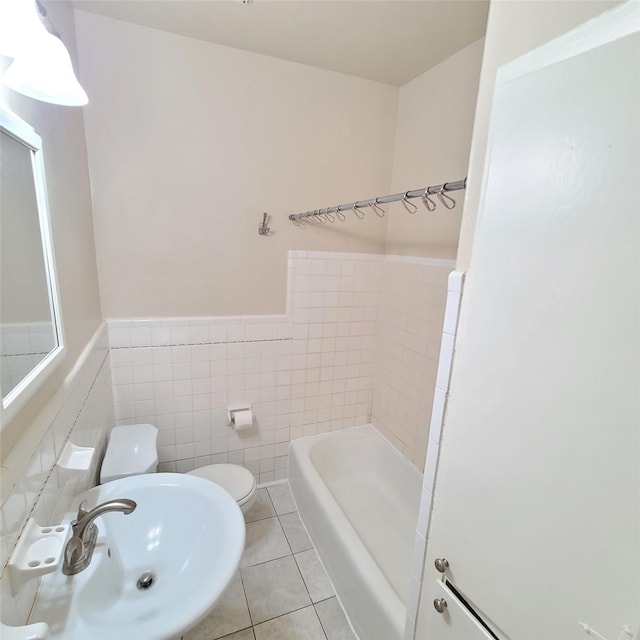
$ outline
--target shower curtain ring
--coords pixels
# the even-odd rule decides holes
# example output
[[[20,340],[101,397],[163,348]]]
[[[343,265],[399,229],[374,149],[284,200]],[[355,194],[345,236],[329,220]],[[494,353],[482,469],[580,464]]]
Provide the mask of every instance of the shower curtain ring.
[[[376,197],[372,202],[370,206],[373,208],[376,213],[378,217],[383,217],[385,216],[385,212],[379,204],[378,206],[378,198]]]
[[[456,207],[456,202],[451,196],[447,195],[445,190],[446,188],[446,182],[441,186],[437,195],[440,200],[445,207],[450,210]],[[452,203],[450,206],[448,202]]]
[[[358,204],[356,200],[353,205],[352,209],[354,213],[358,219],[364,219],[365,215],[364,213],[359,211],[357,204]]]
[[[412,215],[416,213],[418,209],[418,207],[413,203],[408,200],[408,193],[410,192],[405,192],[404,196],[401,201],[406,210]]]
[[[426,187],[423,194],[422,193],[421,199],[423,203],[429,212],[434,212],[437,206],[436,202],[431,198],[429,196],[429,188],[431,187]]]

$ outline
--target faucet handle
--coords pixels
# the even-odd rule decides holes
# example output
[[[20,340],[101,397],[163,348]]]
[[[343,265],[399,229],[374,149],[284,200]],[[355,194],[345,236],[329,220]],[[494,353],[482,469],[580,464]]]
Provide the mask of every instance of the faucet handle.
[[[71,565],[77,562],[81,558],[84,553],[84,548],[85,546],[82,540],[76,536],[72,536],[67,543],[64,554],[65,558],[65,565]]]
[[[80,502],[76,518],[76,522],[78,522],[89,512],[86,508],[87,504],[87,500],[85,499]]]

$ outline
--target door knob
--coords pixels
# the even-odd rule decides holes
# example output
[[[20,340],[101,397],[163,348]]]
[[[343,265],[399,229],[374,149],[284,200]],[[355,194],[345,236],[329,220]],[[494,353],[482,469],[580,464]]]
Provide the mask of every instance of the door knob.
[[[435,610],[439,613],[443,613],[447,607],[447,603],[445,599],[443,598],[438,598],[434,599],[433,603]]]
[[[434,562],[435,567],[438,572],[443,573],[446,571],[449,566],[449,561],[444,558],[437,558]]]

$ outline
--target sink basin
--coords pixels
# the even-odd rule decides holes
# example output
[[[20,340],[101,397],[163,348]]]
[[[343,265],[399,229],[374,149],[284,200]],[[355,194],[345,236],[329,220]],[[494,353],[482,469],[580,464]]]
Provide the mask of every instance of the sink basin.
[[[100,532],[90,566],[75,576],[66,576],[59,570],[43,578],[31,621],[49,623],[51,637],[67,640],[148,640],[177,638],[207,615],[237,571],[245,543],[245,522],[236,501],[220,487],[202,478],[180,474],[158,473],[119,479],[94,488],[77,498],[74,509],[82,499],[88,499],[88,508],[114,498],[130,498],[138,503],[132,514],[108,513],[94,520]],[[137,585],[141,578],[146,589]]]

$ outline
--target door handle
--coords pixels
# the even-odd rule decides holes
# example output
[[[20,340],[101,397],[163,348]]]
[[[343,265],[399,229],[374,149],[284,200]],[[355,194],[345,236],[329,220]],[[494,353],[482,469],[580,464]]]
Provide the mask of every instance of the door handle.
[[[447,608],[447,601],[443,598],[436,598],[433,602],[434,607],[437,612],[442,614]]]
[[[447,570],[449,566],[449,561],[444,558],[436,558],[434,562],[435,567],[438,572],[443,573]]]

